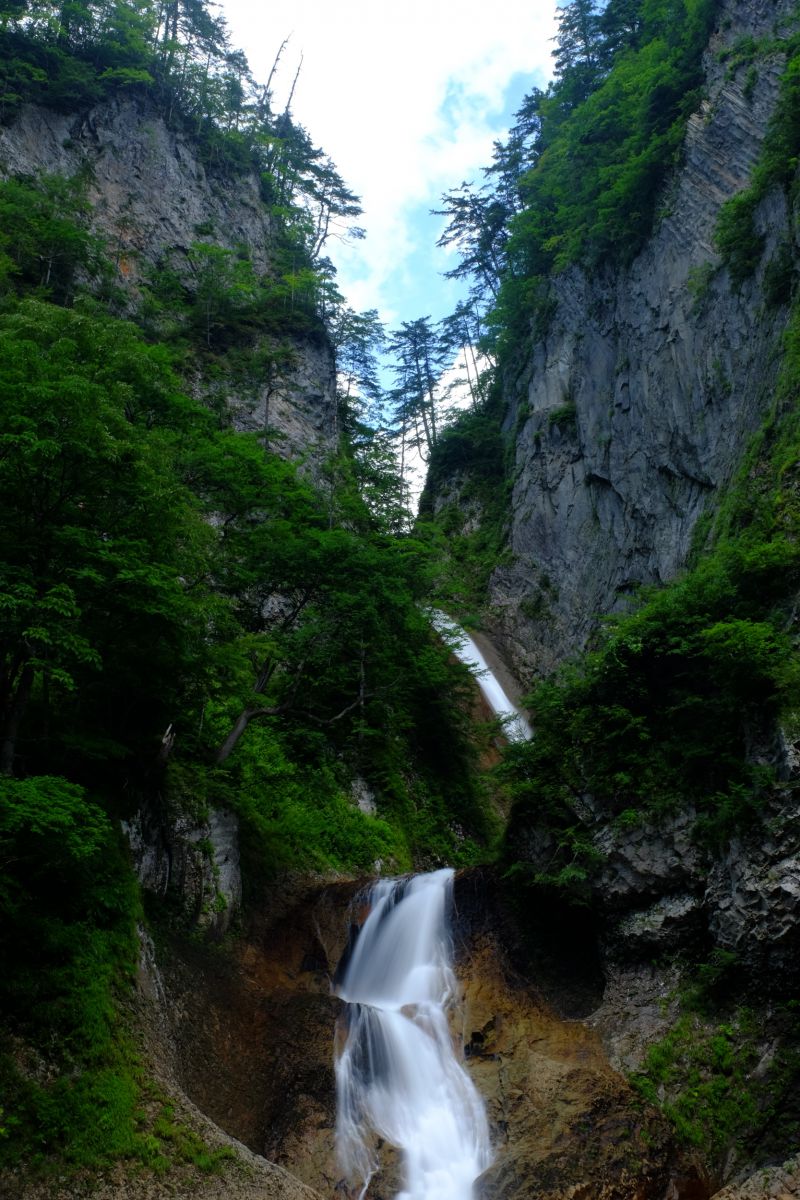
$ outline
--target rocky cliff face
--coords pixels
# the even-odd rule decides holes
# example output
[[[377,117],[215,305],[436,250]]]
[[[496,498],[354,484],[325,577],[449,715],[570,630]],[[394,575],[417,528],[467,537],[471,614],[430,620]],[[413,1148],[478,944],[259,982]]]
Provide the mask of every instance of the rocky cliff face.
[[[167,124],[147,99],[134,94],[109,100],[81,114],[66,114],[26,105],[11,125],[0,128],[0,176],[88,175],[94,228],[104,239],[118,270],[118,281],[134,301],[144,278],[167,259],[178,269],[186,271],[189,247],[208,234],[216,244],[234,251],[244,248],[257,274],[271,274],[273,234],[255,173],[231,178],[215,172],[203,164],[196,140]],[[262,430],[266,422],[278,434],[273,443],[277,452],[314,464],[334,447],[336,436],[335,371],[331,349],[323,340],[291,339],[292,361],[276,386],[265,379],[245,387],[206,382],[199,371],[192,383],[199,393],[223,391],[235,428]]]
[[[168,896],[180,906],[183,917],[215,938],[223,937],[240,908],[242,899],[238,818],[228,810],[212,809],[204,816],[158,812],[149,806],[138,809],[129,821],[123,823],[137,877],[145,890],[162,899]]]
[[[719,53],[742,39],[772,37],[776,22],[793,10],[789,0],[725,0],[706,58],[706,99],[688,124],[682,165],[661,199],[659,221],[651,239],[629,268],[590,278],[576,268],[553,281],[555,312],[547,333],[508,390],[506,432],[515,431],[514,478],[509,541],[513,559],[493,572],[488,596],[490,628],[524,679],[548,670],[584,645],[599,616],[625,605],[625,596],[639,584],[667,581],[684,565],[698,517],[712,506],[738,464],[742,449],[767,410],[787,310],[765,305],[762,290],[764,271],[780,245],[793,245],[792,218],[782,193],[770,194],[756,215],[767,246],[757,275],[737,290],[714,250],[713,236],[720,205],[747,184],[775,103],[782,58],[776,53],[757,60],[757,79],[743,66],[731,73]]]
[[[740,969],[752,978],[763,980],[763,989],[791,993],[798,981],[800,926],[797,918],[800,893],[800,838],[797,831],[798,809],[791,792],[777,793],[762,822],[748,834],[734,838],[723,851],[716,852],[698,843],[694,831],[697,814],[692,809],[631,825],[610,822],[607,813],[595,811],[587,797],[582,823],[599,857],[591,877],[593,913],[606,966],[639,964],[679,953],[708,951],[711,946],[735,956]],[[550,833],[524,822],[511,833],[512,853],[539,871],[545,871],[554,851]]]

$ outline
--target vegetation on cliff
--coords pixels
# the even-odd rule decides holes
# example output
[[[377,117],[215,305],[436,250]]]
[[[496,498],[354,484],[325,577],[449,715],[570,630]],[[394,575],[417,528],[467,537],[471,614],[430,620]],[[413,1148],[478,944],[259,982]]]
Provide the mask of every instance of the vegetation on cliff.
[[[787,781],[778,729],[790,743],[796,738],[800,685],[795,616],[799,576],[797,478],[800,455],[800,310],[796,306],[785,335],[783,365],[772,408],[721,505],[697,531],[694,565],[668,587],[645,591],[631,613],[606,620],[588,654],[537,686],[528,700],[536,733],[533,743],[508,747],[501,769],[514,802],[502,852],[507,888],[524,926],[535,929],[542,906],[572,913],[571,923],[585,928],[604,901],[600,878],[604,863],[599,832],[655,826],[688,811],[705,866],[741,855],[749,837],[770,844],[780,811],[792,812],[794,781]],[[662,955],[680,954],[686,976],[698,982],[675,998],[678,1016],[671,1029],[650,1047],[633,1081],[646,1101],[660,1105],[673,1124],[679,1141],[697,1155],[712,1179],[720,1184],[733,1162],[779,1162],[800,1132],[795,1101],[800,1060],[795,969],[777,953],[764,974],[754,978],[740,957],[751,950],[743,933],[741,954],[715,947],[712,932],[695,928],[682,943],[664,939]],[[773,998],[765,1010],[759,1005],[765,993]]]
[[[587,657],[539,685],[530,700],[537,733],[533,743],[509,748],[504,768],[516,802],[514,823],[537,819],[561,831],[548,882],[580,890],[594,856],[577,815],[582,794],[590,793],[611,816],[628,820],[690,804],[698,810],[697,836],[720,846],[756,816],[773,783],[768,770],[752,761],[752,742],[797,707],[800,681],[790,620],[798,577],[797,536],[786,478],[796,447],[792,412],[798,385],[798,320],[796,315],[786,334],[781,377],[772,412],[713,524],[698,530],[695,568],[668,588],[645,590],[631,614],[606,621]],[[488,308],[488,324],[498,328],[501,378],[548,320],[548,278],[576,263],[589,272],[630,261],[652,226],[660,184],[677,161],[686,120],[699,99],[701,59],[715,13],[714,5],[651,4],[610,3],[598,10],[589,0],[575,0],[560,11],[554,83],[528,96],[506,143],[498,144],[483,188],[463,188],[444,199],[450,224],[443,240],[460,248],[462,261],[452,274],[471,280],[474,304]],[[501,435],[502,406],[496,397],[450,426],[434,454],[421,510],[431,537],[445,548],[439,579],[445,604],[468,616],[479,608],[483,583],[503,553],[502,493],[516,430]],[[732,51],[736,68],[779,50],[785,57],[780,96],[750,186],[722,207],[717,237],[736,286],[758,261],[763,247],[752,226],[754,211],[771,187],[783,187],[794,204],[797,166],[796,35],[781,33],[763,45],[743,44]],[[791,297],[794,275],[790,256],[764,277],[768,303],[784,303]]]
[[[764,803],[778,785],[775,774],[753,751],[780,722],[793,730],[800,701],[800,672],[792,620],[798,584],[800,515],[796,505],[794,480],[800,447],[796,405],[800,386],[800,307],[795,303],[783,338],[781,370],[771,406],[720,505],[697,525],[692,568],[665,588],[644,590],[631,613],[607,620],[588,656],[537,688],[530,700],[538,734],[532,746],[511,748],[507,769],[519,801],[515,821],[541,812],[564,834],[548,882],[580,887],[586,880],[591,857],[574,805],[588,791],[611,817],[636,820],[644,813],[668,812],[689,805],[697,812],[696,836],[719,847],[757,820]],[[792,203],[800,138],[793,102],[796,72],[795,43],[789,40],[780,96],[751,185],[722,207],[719,228],[723,232],[744,203],[750,216],[771,185],[784,186]],[[790,269],[784,282],[789,290],[777,300],[790,298],[794,274]],[[743,276],[732,259],[732,284],[740,284]],[[773,280],[768,270],[763,280],[767,290]]]
[[[716,243],[735,285],[740,285],[753,274],[764,254],[764,239],[755,226],[757,208],[773,188],[782,188],[792,210],[797,198],[797,153],[800,146],[800,33],[792,31],[758,45],[748,38],[731,55],[734,67],[748,65],[749,71],[757,72],[759,60],[769,54],[782,54],[787,59],[781,79],[779,99],[748,187],[727,200],[720,210],[716,234]],[[791,298],[795,272],[789,245],[785,245],[767,269],[765,280],[765,298],[768,303],[785,303]]]
[[[496,145],[492,164],[485,170],[486,182],[480,189],[467,185],[444,197],[444,213],[451,219],[442,241],[461,251],[461,262],[450,274],[471,280],[473,302],[488,312],[488,322],[503,362],[522,354],[536,325],[548,320],[548,276],[576,262],[590,270],[631,260],[652,227],[660,187],[679,157],[687,119],[697,105],[702,77],[702,59],[716,10],[715,0],[612,0],[601,6],[590,0],[574,0],[560,8],[554,79],[546,91],[535,89],[524,100],[507,140]]]
[[[123,1155],[154,1166],[166,1144],[137,1108],[141,1077],[120,1012],[135,969],[140,898],[117,828],[142,805],[200,820],[213,805],[233,809],[240,817],[248,885],[284,867],[370,871],[378,858],[402,870],[419,861],[471,861],[495,831],[475,778],[466,711],[467,672],[452,665],[418,606],[425,589],[430,551],[400,528],[397,472],[376,444],[355,394],[338,396],[341,441],[315,483],[274,451],[274,431],[236,433],[224,404],[203,405],[190,393],[199,371],[215,396],[286,371],[301,339],[326,345],[326,319],[344,348],[354,343],[323,252],[326,236],[359,208],[333,168],[286,112],[277,118],[204,4],[168,6],[6,5],[2,12],[5,119],[26,99],[77,111],[131,86],[198,139],[207,162],[216,172],[258,171],[275,254],[265,274],[202,227],[184,262],[164,262],[133,300],[93,223],[86,177],[11,178],[0,183],[0,522],[4,552],[0,575],[0,844],[3,866],[0,965],[2,1010],[0,1164],[66,1162],[90,1166]],[[355,776],[376,797],[378,815],[359,810],[350,791]]]
[[[796,301],[796,247],[789,239],[765,265],[760,203],[782,189],[792,221],[796,220],[798,135],[796,26],[778,26],[762,45],[743,38],[724,54],[731,72],[746,68],[745,99],[750,99],[762,54],[785,57],[778,103],[749,186],[721,207],[716,244],[736,290],[760,268],[765,307],[794,305],[781,349],[781,372],[763,427],[747,449],[728,492],[698,525],[690,567],[668,587],[644,589],[630,600],[629,612],[602,621],[587,654],[536,686],[529,700],[535,732],[533,742],[507,747],[501,769],[514,804],[502,854],[509,895],[542,956],[553,950],[539,926],[555,924],[556,937],[582,948],[600,919],[615,953],[616,899],[603,897],[603,847],[691,812],[694,839],[704,864],[722,861],[737,838],[770,840],[769,819],[793,805],[776,730],[795,742],[800,693],[795,614],[798,584],[797,401],[800,384],[800,313]],[[652,226],[663,182],[676,162],[686,118],[699,99],[700,58],[714,14],[712,7],[686,8],[670,30],[668,6],[625,5],[620,40],[603,53],[604,26],[624,8],[574,3],[561,10],[556,80],[548,92],[531,95],[507,144],[498,146],[483,189],[461,189],[444,200],[451,224],[444,239],[460,247],[464,259],[454,273],[471,280],[474,302],[487,310],[500,377],[511,381],[531,346],[549,328],[551,276],[576,265],[591,277],[628,264]],[[789,962],[757,982],[778,994],[771,1017],[747,1009],[751,980],[717,949],[710,929],[694,926],[680,945],[698,978],[724,973],[724,981],[705,995],[700,1016],[691,997],[681,997],[679,1022],[649,1053],[636,1080],[643,1097],[664,1107],[680,1140],[696,1150],[713,1179],[739,1154],[767,1162],[797,1141],[798,1125],[792,1094],[797,1078],[796,974]],[[440,581],[445,604],[466,617],[481,613],[481,588],[473,585],[503,561],[504,529],[491,497],[509,486],[516,430],[501,430],[502,406],[497,400],[455,424],[433,457],[424,513],[442,547]],[[677,942],[642,936],[643,956]],[[551,419],[575,422],[569,398]],[[679,869],[663,908],[685,886]],[[639,900],[644,907],[659,891],[645,882]],[[774,1062],[760,1059],[766,1044],[775,1047]]]
[[[468,304],[487,370],[473,413],[457,418],[433,453],[421,512],[449,567],[440,573],[442,602],[469,619],[479,606],[474,580],[484,579],[503,552],[504,522],[501,499],[507,488],[516,430],[501,432],[503,383],[524,359],[532,341],[543,334],[552,315],[549,278],[576,263],[590,274],[630,262],[652,228],[661,187],[679,160],[686,123],[699,101],[703,55],[716,12],[715,0],[612,0],[601,6],[590,0],[573,0],[559,9],[554,78],[546,91],[536,88],[526,97],[506,140],[497,144],[482,186],[465,184],[443,197],[443,214],[449,221],[440,243],[456,248],[460,261],[450,274],[470,283]],[[574,412],[567,407],[560,417],[574,421]],[[465,524],[458,514],[470,512],[474,520]]]
[[[420,863],[468,863],[487,853],[496,830],[475,772],[465,673],[450,663],[419,607],[432,594],[451,611],[474,614],[503,546],[508,462],[497,379],[470,375],[472,409],[443,430],[437,377],[445,347],[468,344],[505,369],[549,319],[548,276],[577,262],[591,272],[628,259],[651,229],[659,185],[677,158],[715,8],[709,0],[574,0],[560,10],[555,83],[528,96],[482,187],[446,196],[447,242],[460,248],[473,295],[440,331],[423,318],[396,331],[395,429],[375,435],[367,402],[379,398],[373,353],[384,337],[375,316],[344,311],[324,251],[326,238],[359,208],[330,161],[256,83],[205,3],[52,5],[34,0],[0,5],[1,117],[10,121],[24,100],[76,111],[129,90],[196,139],[208,167],[228,178],[255,169],[275,239],[270,270],[260,274],[248,253],[219,244],[212,226],[201,226],[184,256],[163,259],[133,305],[92,222],[85,178],[9,179],[0,184],[0,673],[2,720],[0,995],[2,1003],[0,1163],[66,1161],[92,1165],[123,1154],[153,1166],[162,1145],[137,1108],[140,1075],[119,1012],[135,966],[140,899],[117,827],[142,805],[201,818],[214,806],[239,814],[249,885],[282,868],[370,870],[377,859],[403,870]],[[580,813],[585,793],[615,821],[632,822],[691,803],[699,815],[695,836],[716,847],[755,820],[775,781],[749,750],[766,727],[800,708],[800,675],[790,621],[797,584],[800,316],[790,326],[776,405],[687,575],[604,627],[588,657],[534,692],[535,742],[508,748],[501,773],[515,805],[504,863],[518,883],[581,902],[589,896],[596,853]],[[315,484],[274,452],[274,431],[235,433],[224,403],[200,404],[188,384],[188,364],[227,391],[289,370],[298,338],[324,343],[332,335],[340,354],[339,445]],[[797,142],[794,58],[754,192],[722,216],[719,244],[735,268],[763,188],[788,180]],[[411,534],[391,434],[430,453],[431,472],[418,526]],[[518,830],[544,825],[555,849],[544,872],[522,859]],[[672,1068],[656,1054],[639,1083],[649,1099]],[[378,799],[376,816],[353,804],[354,778]],[[729,1075],[725,1037],[708,1051]],[[675,1103],[693,1138],[699,1121]],[[792,271],[775,280],[790,293]]]

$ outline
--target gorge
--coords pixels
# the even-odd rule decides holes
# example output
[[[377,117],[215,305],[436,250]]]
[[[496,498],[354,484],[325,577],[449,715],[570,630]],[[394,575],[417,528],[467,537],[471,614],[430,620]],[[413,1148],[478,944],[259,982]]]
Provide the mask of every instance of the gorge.
[[[800,1193],[800,888],[798,587],[800,582],[800,318],[797,307],[800,32],[790,0],[573,0],[559,9],[553,82],[531,90],[484,176],[442,198],[447,233],[468,298],[441,328],[420,317],[387,335],[374,312],[353,313],[339,293],[325,245],[360,209],[334,165],[249,70],[207,3],[29,2],[0,4],[0,718],[0,1195],[21,1200],[310,1200],[319,1195],[412,1200],[780,1200]],[[445,414],[444,352],[455,345],[475,367],[460,411]],[[406,509],[405,457],[420,446],[430,461],[418,515]],[[381,384],[380,346],[393,355],[394,387]]]

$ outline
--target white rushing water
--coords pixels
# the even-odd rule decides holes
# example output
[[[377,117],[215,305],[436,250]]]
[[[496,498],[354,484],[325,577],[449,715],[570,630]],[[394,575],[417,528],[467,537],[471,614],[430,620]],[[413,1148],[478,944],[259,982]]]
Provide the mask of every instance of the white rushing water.
[[[342,1167],[349,1179],[360,1183],[362,1198],[378,1165],[376,1142],[380,1138],[403,1151],[404,1187],[397,1200],[469,1200],[474,1180],[492,1161],[484,1104],[456,1053],[446,1014],[456,997],[448,925],[454,873],[447,868],[428,875],[376,882],[363,900],[370,909],[340,969],[339,995],[348,1002],[346,1039],[337,1058],[337,1146]]]
[[[432,611],[431,618],[434,628],[448,639],[457,658],[471,669],[482,692],[493,712],[504,720],[504,731],[510,741],[530,740],[533,735],[529,722],[509,697],[487,663],[476,643],[464,630],[445,614],[439,611]]]

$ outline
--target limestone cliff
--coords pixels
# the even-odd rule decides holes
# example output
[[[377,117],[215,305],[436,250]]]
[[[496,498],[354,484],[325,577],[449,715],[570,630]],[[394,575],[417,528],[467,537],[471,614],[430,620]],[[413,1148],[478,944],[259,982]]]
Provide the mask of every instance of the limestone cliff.
[[[545,336],[533,345],[516,378],[507,378],[504,429],[513,440],[513,484],[508,541],[510,556],[490,577],[487,623],[524,679],[550,669],[583,646],[600,616],[625,605],[625,596],[639,584],[666,582],[684,565],[699,516],[712,508],[738,464],[744,446],[767,412],[787,309],[764,303],[763,275],[779,246],[796,250],[793,219],[782,191],[770,194],[756,214],[766,249],[755,277],[736,289],[712,245],[719,206],[747,184],[774,107],[783,58],[778,52],[758,58],[755,74],[743,67],[732,71],[719,55],[744,39],[773,37],[776,22],[794,9],[789,0],[724,0],[705,59],[706,97],[689,122],[681,164],[661,198],[655,232],[630,266],[590,276],[575,267],[552,281],[553,316]]]
[[[133,305],[145,278],[168,261],[187,276],[190,246],[206,236],[223,249],[246,252],[257,275],[274,272],[274,235],[255,172],[230,177],[204,164],[197,140],[187,131],[168,125],[151,100],[133,93],[115,97],[83,112],[66,113],[25,105],[11,124],[0,128],[0,177],[88,174],[93,229],[102,236],[117,267],[118,281]],[[315,463],[334,447],[336,436],[335,372],[332,351],[324,338],[291,337],[290,362],[277,387],[266,378],[244,388],[228,380],[206,380],[198,367],[190,382],[199,395],[221,392],[235,428],[260,431],[266,423],[277,432],[274,448],[288,456]]]

